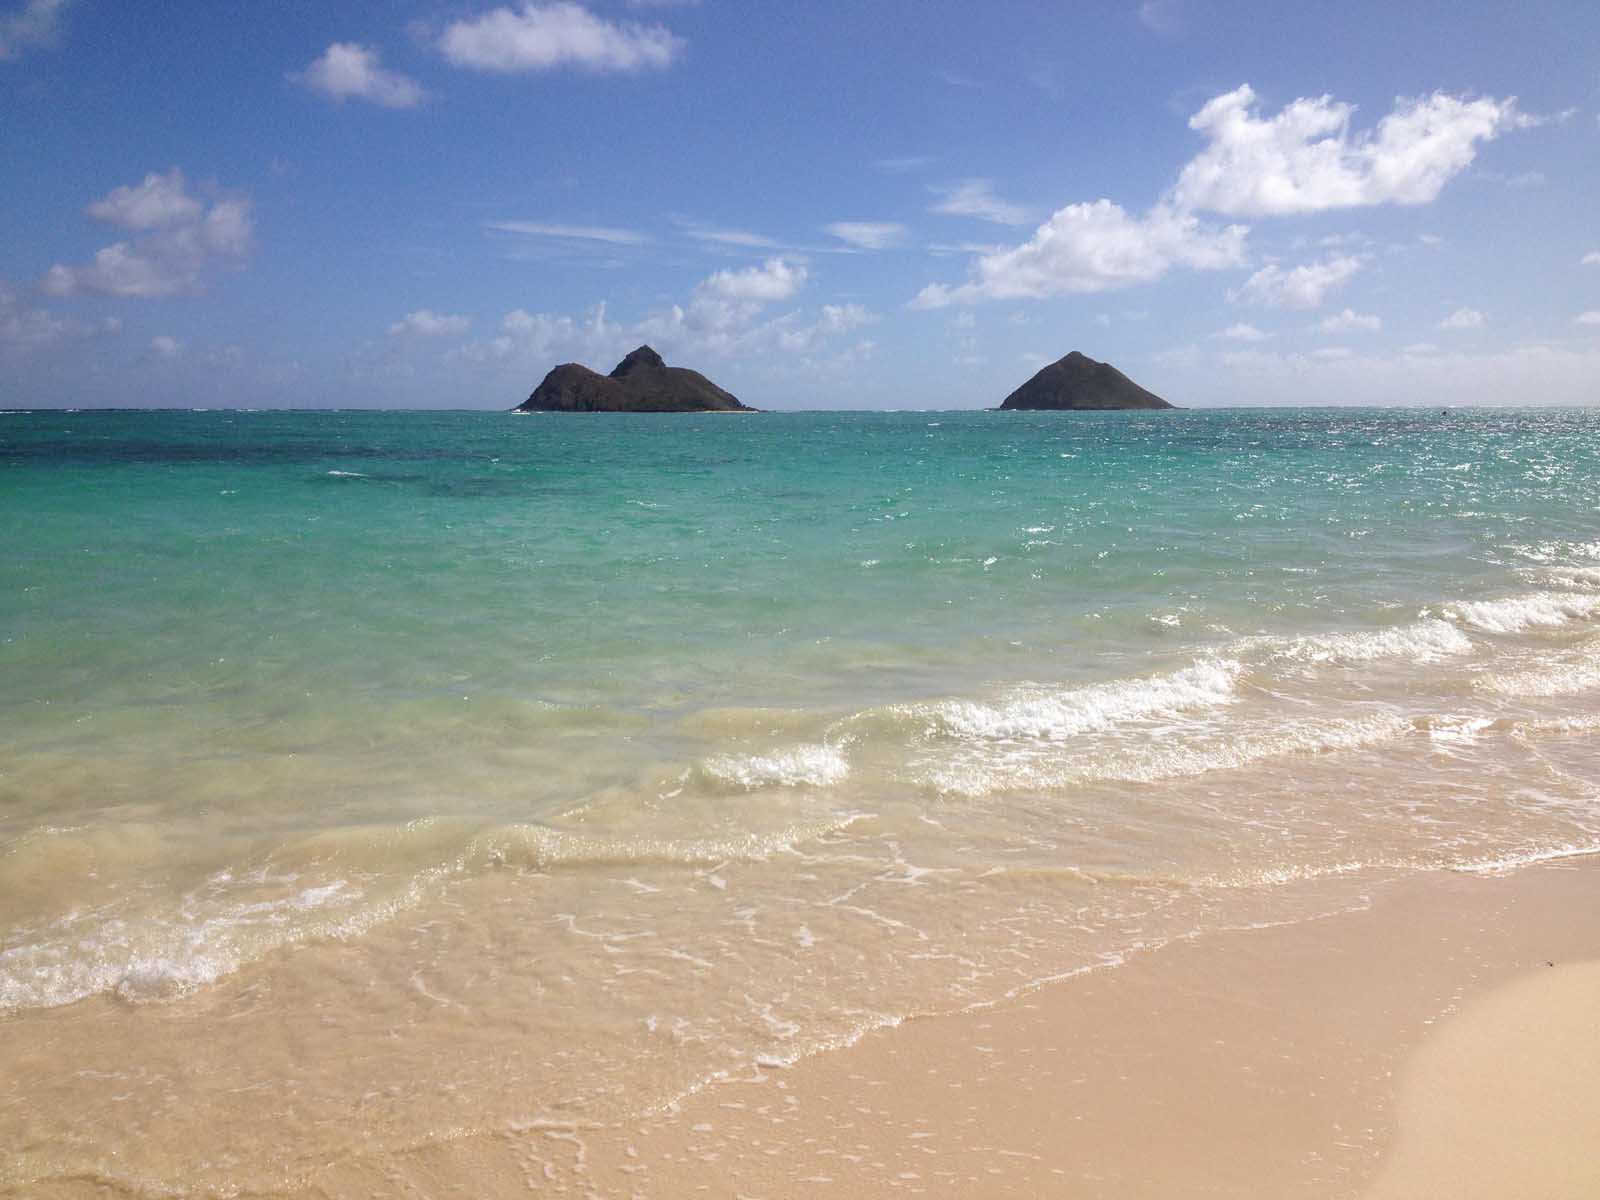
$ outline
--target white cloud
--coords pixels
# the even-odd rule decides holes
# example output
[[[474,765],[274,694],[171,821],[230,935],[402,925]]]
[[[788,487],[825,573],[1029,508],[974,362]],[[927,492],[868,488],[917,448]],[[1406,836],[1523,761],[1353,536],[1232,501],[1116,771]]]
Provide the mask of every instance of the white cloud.
[[[149,352],[152,358],[169,361],[177,358],[182,352],[183,346],[179,340],[169,335],[159,335],[152,338],[149,345]]]
[[[868,250],[879,250],[891,247],[901,242],[907,233],[905,226],[891,222],[849,222],[833,222],[825,227],[826,232],[851,245]]]
[[[1593,310],[1584,312],[1574,319],[1576,323],[1587,326],[1600,325],[1600,310]]]
[[[1600,251],[1593,251],[1584,255],[1580,261],[1580,265],[1595,266],[1600,266]]]
[[[1217,338],[1245,342],[1259,342],[1273,336],[1250,324],[1246,323],[1237,323],[1211,336]]]
[[[979,257],[972,265],[973,280],[954,288],[935,283],[924,288],[911,303],[913,308],[938,308],[954,302],[971,302],[982,299],[1037,298],[1075,292],[1094,292],[1158,279],[1174,266],[1211,270],[1241,265],[1246,231],[1243,227],[1206,228],[1192,215],[1160,205],[1140,219],[1110,201],[1103,199],[1091,203],[1071,205],[1056,212],[1025,245]]]
[[[340,102],[349,99],[365,100],[383,107],[400,109],[415,107],[426,97],[420,85],[405,75],[383,68],[380,64],[378,51],[355,43],[334,43],[302,71],[291,75],[291,80]]]
[[[1480,311],[1469,308],[1459,308],[1440,321],[1437,327],[1442,330],[1462,330],[1477,329],[1483,327],[1486,322],[1486,316]]]
[[[968,179],[953,185],[932,189],[944,198],[929,210],[938,214],[974,217],[992,223],[1004,225],[1026,225],[1033,219],[1026,208],[1003,200],[994,194],[991,181],[984,179]]]
[[[1347,307],[1341,312],[1325,319],[1318,324],[1318,329],[1325,333],[1339,333],[1359,331],[1375,332],[1382,328],[1381,318],[1371,314],[1360,314]]]
[[[591,240],[623,245],[643,244],[651,240],[646,235],[630,230],[604,227],[521,221],[486,222],[485,228],[495,231],[530,236],[538,236],[578,240]]]
[[[47,347],[63,339],[70,331],[70,323],[46,311],[26,305],[12,288],[0,279],[0,354],[21,354]]]
[[[180,170],[175,167],[164,174],[149,173],[139,185],[120,185],[103,198],[87,206],[86,213],[97,220],[135,231],[143,231],[194,222],[202,215],[203,207],[200,201],[188,193],[185,178]]]
[[[690,237],[702,242],[753,249],[776,249],[780,245],[775,239],[748,231],[712,229],[691,226],[686,231]]]
[[[1402,353],[1409,355],[1426,355],[1438,353],[1440,348],[1437,344],[1428,342],[1418,342],[1409,344],[1402,348]]]
[[[108,317],[89,323],[68,317],[61,317],[45,309],[37,308],[26,302],[4,279],[0,279],[0,358],[18,357],[60,345],[95,337],[116,335],[123,327],[120,318]]]
[[[1360,258],[1343,256],[1286,270],[1276,264],[1263,267],[1252,275],[1241,288],[1229,295],[1230,300],[1295,309],[1308,309],[1320,306],[1328,294],[1341,286],[1360,270],[1363,264]]]
[[[1183,168],[1172,195],[1177,206],[1236,215],[1276,215],[1390,203],[1417,204],[1432,202],[1446,183],[1472,163],[1479,143],[1532,122],[1517,111],[1514,98],[1468,100],[1440,93],[1416,99],[1400,99],[1372,132],[1351,133],[1352,106],[1327,96],[1296,99],[1275,116],[1264,119],[1256,114],[1256,94],[1247,84],[1207,102],[1188,124],[1209,139],[1210,146]]]
[[[200,292],[206,276],[215,268],[241,268],[253,246],[253,219],[248,198],[226,195],[206,203],[188,193],[182,174],[175,167],[165,176],[149,174],[141,184],[120,187],[87,207],[88,214],[106,223],[137,231],[139,236],[103,247],[89,263],[75,266],[55,264],[42,279],[41,288],[51,295],[64,296],[85,293],[148,298]]]
[[[457,336],[466,332],[470,325],[470,318],[463,315],[449,315],[436,313],[427,308],[411,312],[389,327],[388,332],[390,336],[430,337]]]
[[[627,332],[607,320],[607,306],[601,302],[578,320],[566,315],[532,313],[520,308],[508,312],[502,319],[496,337],[452,349],[444,360],[518,373],[547,368],[551,361],[590,361],[623,354]]]
[[[59,36],[61,15],[67,6],[68,0],[27,0],[19,11],[0,17],[0,61],[16,60],[25,50],[52,45]]]
[[[879,316],[859,304],[851,303],[842,305],[823,305],[816,320],[808,325],[790,320],[782,320],[772,323],[771,331],[779,348],[792,353],[808,353],[830,338],[876,322]],[[860,346],[872,347],[873,343],[860,343]]]
[[[503,318],[498,336],[453,350],[447,358],[506,371],[545,370],[552,360],[579,360],[599,369],[643,341],[656,346],[668,358],[778,351],[796,354],[809,369],[833,369],[871,354],[874,344],[867,340],[825,359],[810,358],[833,342],[879,320],[879,315],[856,303],[823,304],[812,318],[795,311],[767,318],[770,305],[794,297],[807,279],[803,265],[776,257],[751,268],[715,272],[698,283],[686,301],[651,313],[631,325],[611,322],[603,303],[582,319],[516,310]]]
[[[721,300],[766,303],[791,298],[808,278],[804,265],[790,263],[782,258],[774,257],[760,265],[738,270],[725,270],[714,273],[698,285],[697,293]]]
[[[480,16],[451,23],[438,42],[445,59],[459,67],[504,73],[545,70],[571,65],[598,72],[626,72],[667,67],[682,53],[685,43],[662,26],[607,21],[577,3],[561,2],[547,4],[523,3],[519,9],[497,8]]]

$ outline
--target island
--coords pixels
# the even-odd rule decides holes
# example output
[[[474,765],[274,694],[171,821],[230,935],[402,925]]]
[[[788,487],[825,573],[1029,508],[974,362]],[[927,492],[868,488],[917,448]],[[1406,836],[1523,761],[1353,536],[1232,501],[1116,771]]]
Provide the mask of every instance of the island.
[[[1001,410],[1127,410],[1172,409],[1176,406],[1136,384],[1110,364],[1097,361],[1077,351],[1072,352],[1042,369],[1008,396],[1000,406]]]
[[[647,344],[632,351],[607,375],[602,375],[579,363],[566,363],[553,368],[527,399],[512,412],[629,412],[634,413],[757,412],[695,370],[667,366],[661,356]]]

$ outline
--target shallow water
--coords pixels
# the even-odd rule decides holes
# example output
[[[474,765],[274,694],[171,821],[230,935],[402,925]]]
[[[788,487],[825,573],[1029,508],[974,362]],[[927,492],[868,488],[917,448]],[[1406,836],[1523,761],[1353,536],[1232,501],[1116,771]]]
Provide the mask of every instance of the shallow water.
[[[543,1119],[610,1121],[666,1104],[710,1078],[804,1055],[909,1015],[976,1005],[1194,931],[1321,912],[1315,884],[1438,869],[1489,870],[1600,847],[1600,412],[1293,410],[1130,414],[932,413],[621,417],[266,412],[0,413],[0,1076],[26,1081],[0,1095],[0,1187],[72,1175],[135,1191],[281,1188],[326,1161]]]

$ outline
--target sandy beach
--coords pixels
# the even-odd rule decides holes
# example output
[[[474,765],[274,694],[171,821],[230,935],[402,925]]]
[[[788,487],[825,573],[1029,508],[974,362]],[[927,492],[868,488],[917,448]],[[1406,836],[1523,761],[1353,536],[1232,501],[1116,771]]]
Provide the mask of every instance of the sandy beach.
[[[644,1122],[602,1128],[551,1121],[500,1134],[462,1137],[380,1160],[350,1159],[308,1179],[295,1196],[802,1196],[1347,1197],[1590,1197],[1600,1188],[1600,1109],[1591,1090],[1600,1062],[1600,862],[1578,858],[1496,877],[1441,872],[1376,887],[1366,907],[1294,924],[1226,931],[1153,949],[1117,967],[1062,980],[983,1011],[913,1020],[752,1080],[714,1085]]]

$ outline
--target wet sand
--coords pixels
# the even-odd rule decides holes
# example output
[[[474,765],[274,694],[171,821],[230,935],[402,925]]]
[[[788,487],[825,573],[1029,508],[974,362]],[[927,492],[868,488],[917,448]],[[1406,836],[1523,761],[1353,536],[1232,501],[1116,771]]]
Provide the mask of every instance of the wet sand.
[[[1578,858],[1496,877],[1438,873],[1377,885],[1342,882],[1326,889],[1330,916],[1290,925],[1232,930],[1148,950],[1122,965],[1055,983],[987,1010],[910,1020],[840,1050],[702,1090],[670,1111],[624,1127],[585,1127],[556,1120],[424,1145],[409,1153],[331,1163],[295,1195],[859,1197],[904,1195],[1130,1197],[1571,1197],[1600,1195],[1597,1025],[1600,945],[1600,861]]]

